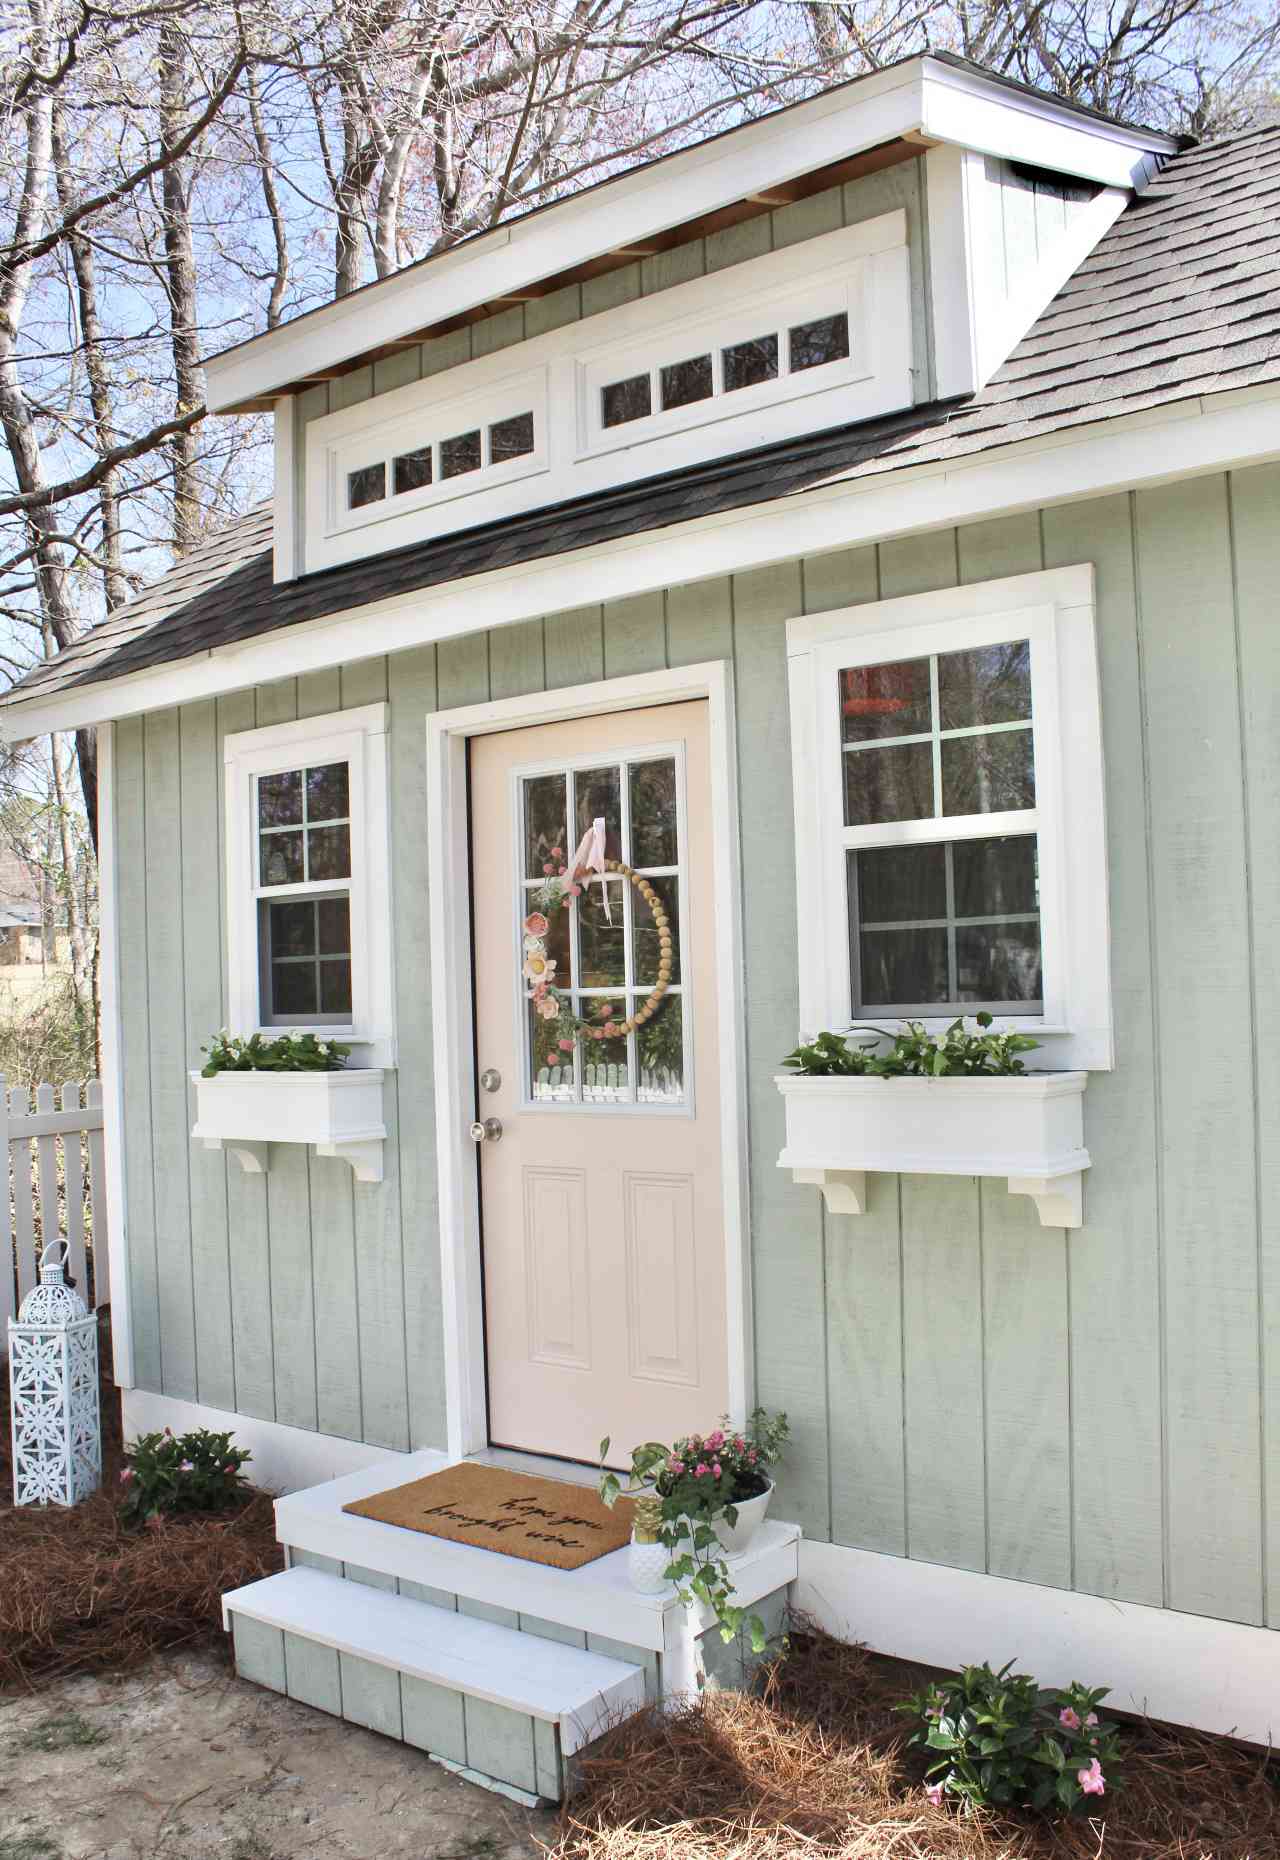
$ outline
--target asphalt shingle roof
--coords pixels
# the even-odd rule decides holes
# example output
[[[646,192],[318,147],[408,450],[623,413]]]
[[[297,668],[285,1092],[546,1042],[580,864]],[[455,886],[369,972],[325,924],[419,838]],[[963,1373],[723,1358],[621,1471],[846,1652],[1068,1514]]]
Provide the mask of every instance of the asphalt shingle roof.
[[[930,405],[672,472],[276,585],[272,580],[270,510],[257,510],[181,561],[152,587],[0,699],[6,705],[121,676],[376,601],[705,516],[915,465],[953,460],[1194,397],[1280,381],[1280,126],[1191,149],[1173,158],[1144,193],[1133,200],[986,387],[976,397]]]

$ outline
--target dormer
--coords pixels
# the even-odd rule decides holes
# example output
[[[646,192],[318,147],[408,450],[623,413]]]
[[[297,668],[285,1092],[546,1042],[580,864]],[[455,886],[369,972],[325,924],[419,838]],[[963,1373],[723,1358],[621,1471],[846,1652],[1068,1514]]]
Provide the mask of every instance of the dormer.
[[[1129,200],[1177,145],[1170,137],[1125,127],[941,55],[928,55],[848,84],[605,182],[471,239],[225,353],[207,364],[212,412],[273,411],[276,437],[275,575],[281,581],[790,438],[976,392],[991,376]]]

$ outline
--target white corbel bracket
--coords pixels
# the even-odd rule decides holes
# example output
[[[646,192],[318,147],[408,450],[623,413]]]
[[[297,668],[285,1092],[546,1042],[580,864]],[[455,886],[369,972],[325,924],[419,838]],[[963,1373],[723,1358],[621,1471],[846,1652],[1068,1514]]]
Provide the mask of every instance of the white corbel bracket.
[[[1009,1193],[1029,1196],[1035,1203],[1041,1226],[1054,1229],[1078,1229],[1083,1223],[1083,1171],[1057,1176],[1011,1176],[1007,1177]],[[861,1215],[867,1211],[866,1171],[812,1168],[792,1168],[792,1180],[798,1184],[819,1187],[828,1212],[844,1215]]]
[[[358,1182],[379,1183],[384,1179],[383,1142],[380,1138],[360,1141],[311,1144],[317,1155],[335,1158],[349,1163]],[[266,1175],[270,1168],[270,1145],[266,1142],[212,1138],[204,1138],[204,1147],[209,1150],[225,1150],[237,1159],[246,1174]]]

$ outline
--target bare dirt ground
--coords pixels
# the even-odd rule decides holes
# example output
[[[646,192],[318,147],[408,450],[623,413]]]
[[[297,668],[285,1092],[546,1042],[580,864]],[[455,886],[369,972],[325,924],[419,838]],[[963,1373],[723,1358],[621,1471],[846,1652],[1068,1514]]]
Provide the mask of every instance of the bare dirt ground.
[[[234,1678],[219,1650],[159,1654],[131,1673],[58,1680],[29,1697],[0,1699],[0,1860],[336,1860],[530,1860],[554,1826],[551,1814],[534,1813],[450,1774],[422,1754]]]

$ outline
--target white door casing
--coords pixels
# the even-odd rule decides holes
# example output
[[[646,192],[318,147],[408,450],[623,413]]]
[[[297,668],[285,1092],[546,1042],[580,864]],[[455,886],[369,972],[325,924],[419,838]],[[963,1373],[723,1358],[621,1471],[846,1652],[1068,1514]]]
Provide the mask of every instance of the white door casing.
[[[740,889],[731,669],[720,661],[479,704],[427,718],[431,971],[447,1444],[453,1456],[479,1451],[488,1444],[478,1182],[475,1148],[468,1131],[478,1102],[472,1036],[473,1003],[467,808],[467,740],[494,732],[699,698],[708,700],[712,880],[716,900],[714,985],[720,1054],[718,1090],[729,1408],[735,1415],[749,1408],[752,1394]]]

